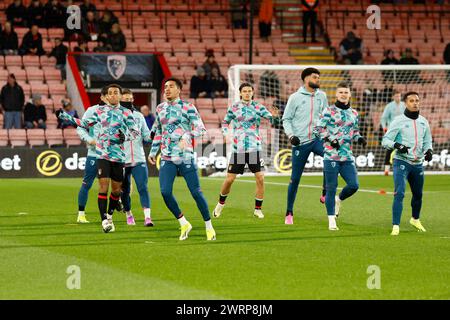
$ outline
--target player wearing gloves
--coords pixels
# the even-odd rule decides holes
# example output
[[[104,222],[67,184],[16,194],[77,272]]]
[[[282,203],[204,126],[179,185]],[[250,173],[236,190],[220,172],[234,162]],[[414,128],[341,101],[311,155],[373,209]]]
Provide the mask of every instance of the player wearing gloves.
[[[285,224],[293,225],[293,209],[301,177],[305,166],[311,153],[318,155],[323,157],[324,153],[322,142],[317,138],[313,132],[314,127],[323,109],[328,106],[326,94],[320,90],[320,71],[314,68],[307,68],[301,73],[301,78],[304,84],[300,89],[289,97],[282,119],[285,132],[289,139],[292,146],[292,170],[290,182],[288,188],[286,216],[285,217]],[[325,202],[325,179],[320,202]]]
[[[424,180],[423,160],[432,161],[433,152],[432,145],[432,138],[429,123],[423,116],[419,115],[420,105],[420,99],[418,93],[414,92],[409,92],[404,95],[404,100],[406,107],[404,114],[395,118],[382,140],[382,146],[389,150],[396,150],[393,167],[394,185],[394,198],[392,210],[393,220],[392,219],[393,227],[391,235],[398,235],[400,222],[403,208],[403,202],[407,180],[409,184],[412,192],[411,208],[412,206],[412,218],[409,220],[411,225],[421,232],[426,232],[419,219],[421,211]]]
[[[101,217],[103,230],[106,233],[115,231],[115,227],[112,220],[112,215],[119,201],[123,177],[124,165],[126,161],[126,157],[123,144],[125,140],[133,139],[139,132],[136,128],[136,122],[131,111],[121,106],[119,102],[121,98],[122,88],[114,83],[102,89],[102,95],[106,97],[108,104],[103,106],[98,106],[92,114],[80,120],[71,116],[63,111],[59,112],[58,118],[69,121],[77,125],[87,129],[98,124],[97,129],[98,129],[96,145],[97,163],[97,172],[99,180],[99,184],[98,205]],[[108,205],[108,190],[111,182],[111,192]]]
[[[359,187],[357,172],[353,158],[352,147],[353,142],[366,146],[367,142],[360,134],[358,124],[358,112],[350,107],[351,92],[348,83],[342,82],[337,85],[336,92],[336,101],[334,105],[325,108],[318,122],[316,129],[323,141],[325,151],[324,160],[324,171],[326,182],[327,193],[325,202],[329,221],[329,230],[339,230],[336,223],[336,219],[339,214],[341,202],[355,194]],[[336,194],[339,173],[346,183],[346,185],[337,197]]]

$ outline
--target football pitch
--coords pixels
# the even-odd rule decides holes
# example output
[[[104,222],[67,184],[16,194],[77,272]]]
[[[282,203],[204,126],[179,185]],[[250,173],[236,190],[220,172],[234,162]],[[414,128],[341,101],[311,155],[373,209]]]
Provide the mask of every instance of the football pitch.
[[[221,218],[213,219],[218,241],[207,242],[203,222],[183,179],[177,178],[173,191],[193,229],[186,241],[179,241],[179,224],[166,208],[160,194],[158,181],[154,177],[149,181],[154,228],[144,228],[137,192],[132,195],[137,226],[126,226],[124,213],[115,213],[116,233],[102,233],[97,206],[97,183],[91,190],[86,212],[91,224],[76,225],[77,193],[82,179],[0,179],[0,299],[450,299],[450,176],[429,176],[425,178],[424,199],[421,220],[428,232],[420,234],[409,225],[411,196],[409,189],[405,198],[400,236],[390,237],[393,177],[375,176],[360,176],[360,191],[342,204],[341,214],[338,220],[339,231],[329,231],[325,208],[319,201],[321,177],[303,177],[295,206],[294,225],[284,225],[284,217],[288,177],[266,177],[266,193],[263,208],[265,219],[257,219],[252,216],[254,204],[254,183],[251,177],[236,180]],[[212,211],[217,200],[222,178],[202,178],[201,185]],[[377,193],[382,188],[387,194]]]

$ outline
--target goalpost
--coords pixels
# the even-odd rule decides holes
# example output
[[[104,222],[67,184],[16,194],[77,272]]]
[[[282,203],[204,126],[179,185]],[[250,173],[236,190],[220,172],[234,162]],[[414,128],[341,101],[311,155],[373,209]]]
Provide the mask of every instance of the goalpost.
[[[243,82],[250,82],[255,88],[255,100],[267,106],[277,106],[283,113],[288,97],[303,85],[300,77],[302,70],[308,67],[314,67],[321,71],[320,83],[322,90],[326,92],[329,104],[335,103],[335,85],[341,81],[349,81],[352,92],[352,107],[357,110],[360,116],[360,130],[369,142],[365,149],[357,145],[352,146],[358,172],[377,173],[384,170],[386,150],[382,148],[380,143],[383,133],[380,122],[383,111],[387,103],[391,102],[394,90],[398,90],[403,94],[409,91],[416,91],[420,94],[421,102],[420,114],[428,119],[432,132],[434,153],[432,161],[423,163],[425,170],[437,173],[450,173],[450,65],[361,65],[357,66],[337,65],[234,65],[228,70],[229,94],[229,104],[239,100],[239,85]],[[266,170],[269,174],[291,174],[291,146],[281,124],[274,127],[266,120],[261,127],[261,133],[264,144],[263,156],[265,160]],[[323,166],[322,157],[310,155],[304,172],[320,172]]]

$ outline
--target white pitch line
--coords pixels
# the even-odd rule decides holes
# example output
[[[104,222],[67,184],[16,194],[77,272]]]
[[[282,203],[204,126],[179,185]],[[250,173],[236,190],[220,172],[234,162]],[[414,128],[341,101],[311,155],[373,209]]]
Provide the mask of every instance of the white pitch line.
[[[310,185],[300,184],[299,187],[311,188],[318,189],[322,189],[322,186],[314,185]],[[358,193],[359,192],[373,193],[380,194],[380,191],[367,189],[358,189]],[[264,182],[264,184],[277,185],[282,186],[286,186],[290,185],[288,183],[268,182]],[[423,191],[424,194],[442,193],[446,193],[450,191]],[[249,183],[255,183],[254,181],[248,180],[243,180],[237,179],[234,181],[237,181]],[[207,178],[211,180],[223,181],[223,179],[215,178]],[[390,191],[385,191],[385,194],[392,195],[395,193]],[[342,190],[343,188],[338,187],[337,190]]]
[[[300,184],[299,187],[310,188],[318,189],[322,189],[322,186]],[[375,190],[365,189],[358,189],[358,192],[362,192],[373,193],[379,194],[379,191]],[[264,182],[264,184],[273,185],[286,186],[290,185],[286,183],[270,182]],[[236,181],[250,183],[254,184],[256,182],[249,180],[242,180],[238,179],[234,181]],[[213,178],[208,178],[211,180],[223,181],[223,179]],[[392,192],[386,192],[386,194],[388,194],[392,195],[394,193]],[[342,190],[342,188],[337,188],[338,190]]]

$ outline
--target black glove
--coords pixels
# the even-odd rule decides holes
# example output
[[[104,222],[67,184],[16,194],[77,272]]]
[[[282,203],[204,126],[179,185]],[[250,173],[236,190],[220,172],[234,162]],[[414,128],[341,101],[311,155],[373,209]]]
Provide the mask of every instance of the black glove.
[[[63,110],[61,107],[60,109],[56,110],[55,113],[56,117],[59,118],[59,116]]]
[[[368,146],[367,145],[367,142],[365,138],[363,137],[359,137],[357,141],[358,143],[359,144],[363,146],[364,147]]]
[[[404,153],[408,153],[409,147],[406,146],[402,144],[396,142],[394,145],[394,148],[398,150],[398,152],[403,154]]]
[[[119,141],[119,144],[123,144],[124,143],[126,139],[125,135],[122,131],[122,130],[119,129],[118,137]]]
[[[331,146],[337,150],[339,150],[340,146],[340,145],[337,139],[332,140],[331,141],[328,137],[324,139],[325,141],[330,143]]]
[[[291,138],[290,136],[290,141],[293,146],[298,146],[300,143],[300,139],[296,136],[292,136]]]
[[[426,161],[430,162],[432,159],[433,153],[431,149],[428,149],[425,154],[425,157],[424,157]]]

